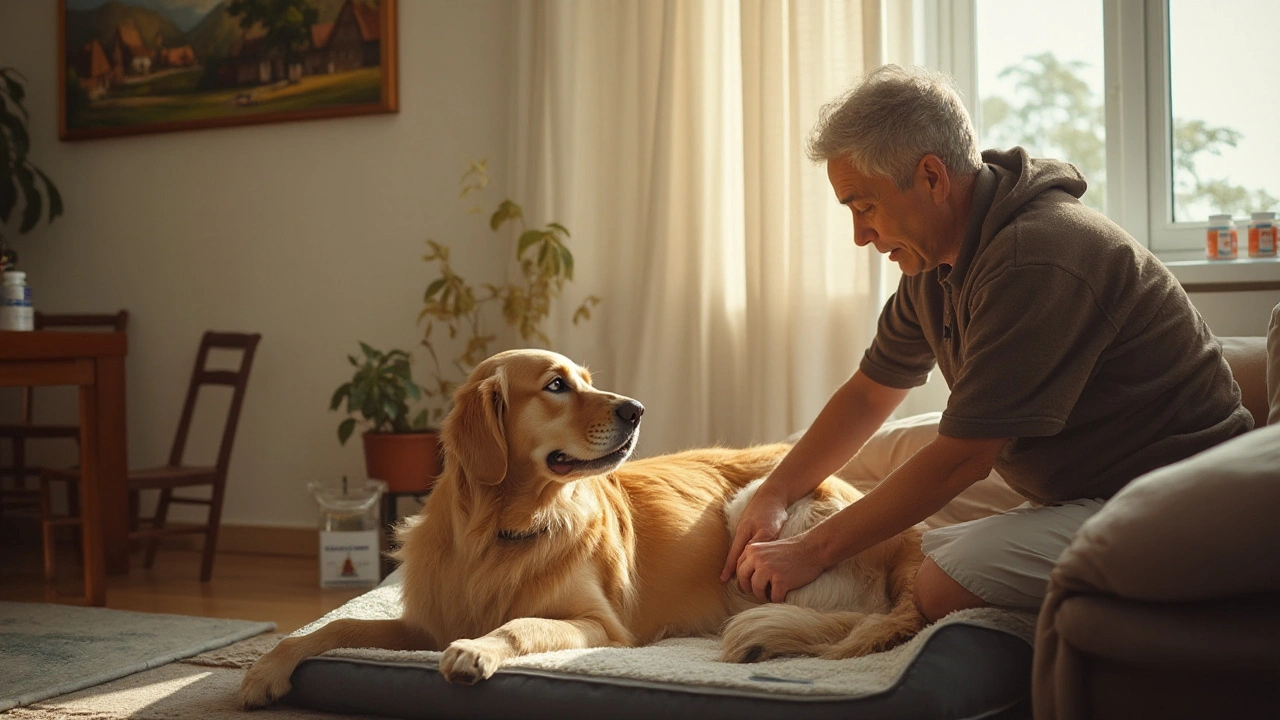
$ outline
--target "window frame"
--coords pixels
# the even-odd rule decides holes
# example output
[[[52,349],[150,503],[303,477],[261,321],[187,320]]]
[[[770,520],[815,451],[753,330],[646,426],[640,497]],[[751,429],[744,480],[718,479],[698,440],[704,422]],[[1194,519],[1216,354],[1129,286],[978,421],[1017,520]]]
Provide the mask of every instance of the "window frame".
[[[1204,257],[1203,239],[1208,222],[1172,222],[1172,169],[1168,0],[1099,0],[1103,7],[1104,88],[1108,182],[1107,215],[1165,262],[1184,283],[1249,284],[1280,282],[1280,260],[1243,258],[1233,261],[1210,261]],[[976,63],[976,0],[915,0],[921,3],[924,46],[920,55],[924,63],[952,75],[976,124],[980,123]]]

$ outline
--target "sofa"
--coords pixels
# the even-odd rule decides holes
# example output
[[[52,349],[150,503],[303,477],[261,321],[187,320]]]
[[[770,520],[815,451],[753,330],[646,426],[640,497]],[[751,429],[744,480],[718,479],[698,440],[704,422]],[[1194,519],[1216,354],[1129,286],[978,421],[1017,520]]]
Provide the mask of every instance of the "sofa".
[[[1256,429],[1198,455],[1135,479],[1080,529],[1054,569],[1036,629],[1032,684],[1033,709],[1036,720],[1143,718],[1280,717],[1280,307],[1274,309],[1266,337],[1222,338],[1224,349]]]

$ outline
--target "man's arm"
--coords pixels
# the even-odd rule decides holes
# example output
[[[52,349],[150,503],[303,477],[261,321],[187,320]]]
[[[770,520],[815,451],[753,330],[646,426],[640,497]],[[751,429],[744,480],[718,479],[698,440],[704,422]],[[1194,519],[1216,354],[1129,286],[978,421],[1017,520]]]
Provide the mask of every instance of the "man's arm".
[[[940,435],[923,447],[860,500],[811,530],[809,541],[813,550],[826,567],[859,553],[928,518],[974,483],[988,476],[999,453],[1010,438],[963,439]]]
[[[773,542],[754,542],[745,546],[737,560],[736,575],[740,587],[763,601],[781,602],[788,592],[811,582],[825,569],[903,531],[928,517],[973,483],[987,476],[999,452],[1008,443],[1008,438],[982,439],[960,439],[940,435],[922,448],[863,498],[801,535]]]
[[[758,490],[742,516],[722,573],[722,581],[727,581],[735,572],[741,552],[749,543],[774,540],[780,530],[788,506],[811,491],[848,461],[883,423],[906,396],[908,390],[891,388],[873,381],[857,370],[830,398],[814,422]]]

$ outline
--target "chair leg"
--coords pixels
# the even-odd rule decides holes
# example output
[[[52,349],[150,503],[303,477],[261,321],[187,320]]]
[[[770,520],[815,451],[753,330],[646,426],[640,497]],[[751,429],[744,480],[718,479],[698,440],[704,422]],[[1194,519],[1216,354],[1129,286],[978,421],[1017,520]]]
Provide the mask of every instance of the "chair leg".
[[[40,487],[40,505],[44,568],[44,578],[47,583],[53,582],[56,577],[56,537],[54,531],[52,507],[50,492],[49,480],[42,476],[39,481]]]
[[[81,517],[79,486],[79,482],[67,482],[66,487],[68,515],[72,517]],[[81,568],[84,564],[83,532],[81,525],[77,524],[72,527],[74,545],[77,558]]]
[[[225,483],[225,478],[218,478],[214,484],[207,522],[206,535],[203,551],[201,574],[201,582],[208,582],[211,578],[212,569],[215,555],[223,497],[223,490]]]
[[[152,522],[152,529],[157,531],[164,528],[172,494],[172,489],[167,488],[161,490],[155,513]],[[153,535],[147,539],[147,548],[143,567],[149,569],[153,566],[159,537]]]

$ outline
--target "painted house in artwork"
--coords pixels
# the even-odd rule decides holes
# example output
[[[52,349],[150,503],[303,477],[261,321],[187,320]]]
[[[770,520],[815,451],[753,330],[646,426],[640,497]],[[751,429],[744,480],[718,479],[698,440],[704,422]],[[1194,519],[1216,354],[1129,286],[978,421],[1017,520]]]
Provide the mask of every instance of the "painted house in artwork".
[[[127,75],[144,75],[150,72],[154,57],[153,52],[145,46],[138,30],[132,23],[121,23],[117,27],[113,37],[111,61],[115,72],[115,80],[122,80]]]
[[[84,46],[71,57],[71,65],[75,72],[80,86],[90,97],[100,97],[111,87],[114,70],[105,50],[96,39]]]
[[[157,52],[157,59],[161,67],[173,68],[188,67],[193,66],[197,64],[197,59],[193,48],[189,45],[173,48],[165,48],[161,47]]]
[[[236,85],[263,84],[285,79],[296,80],[301,76],[338,73],[379,65],[381,56],[379,12],[377,8],[352,0],[346,0],[333,22],[315,24],[310,28],[309,47],[304,53],[301,63],[288,65],[278,51],[268,47],[261,31],[244,34],[239,45],[233,52],[233,69],[229,74]]]

